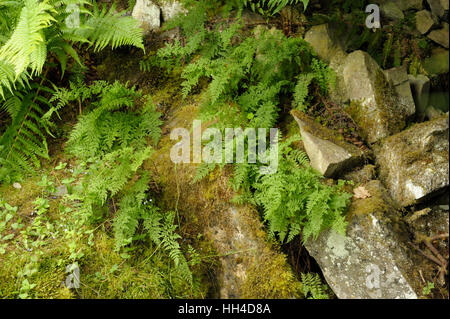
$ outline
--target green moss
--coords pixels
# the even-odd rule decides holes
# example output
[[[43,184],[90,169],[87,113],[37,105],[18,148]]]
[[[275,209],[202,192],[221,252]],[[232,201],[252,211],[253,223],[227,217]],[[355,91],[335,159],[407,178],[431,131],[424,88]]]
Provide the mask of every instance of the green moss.
[[[296,278],[287,264],[285,255],[277,253],[275,253],[268,248],[266,248],[261,256],[258,260],[249,270],[245,281],[242,287],[242,297],[248,299],[282,299],[301,298],[301,284]]]

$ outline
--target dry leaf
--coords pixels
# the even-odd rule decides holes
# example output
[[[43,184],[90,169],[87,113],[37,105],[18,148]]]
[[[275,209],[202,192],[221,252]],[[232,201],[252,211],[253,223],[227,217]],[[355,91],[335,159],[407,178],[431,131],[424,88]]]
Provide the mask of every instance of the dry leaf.
[[[368,190],[367,190],[362,186],[359,187],[354,189],[354,193],[353,197],[357,199],[363,199],[372,197]]]

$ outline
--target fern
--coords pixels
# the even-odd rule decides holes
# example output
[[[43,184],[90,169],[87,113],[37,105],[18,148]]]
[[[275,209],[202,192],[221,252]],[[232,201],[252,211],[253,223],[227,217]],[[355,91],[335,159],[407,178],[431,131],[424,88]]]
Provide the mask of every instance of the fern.
[[[328,299],[330,298],[327,292],[327,286],[321,282],[321,280],[318,274],[306,273],[307,274],[301,273],[302,292],[305,297],[309,299]]]
[[[48,105],[48,100],[39,95],[41,91],[50,91],[52,90],[42,85],[42,80],[41,84],[33,83],[30,88],[22,91],[15,91],[15,94],[9,95],[7,99],[1,107],[7,111],[11,118],[11,123],[0,138],[0,181],[5,181],[12,182],[16,177],[32,172],[33,168],[40,168],[40,158],[49,158],[48,153],[48,149],[45,134],[50,133],[49,126],[47,122],[42,119],[44,112],[41,105]]]
[[[244,5],[251,8],[255,12],[262,13],[260,14],[272,16],[276,14],[282,10],[282,9],[288,5],[295,5],[302,2],[305,11],[309,3],[309,0],[243,0]]]
[[[326,229],[331,228],[345,235],[346,222],[343,215],[349,202],[351,195],[341,191],[339,186],[327,186],[320,182],[321,176],[310,167],[304,153],[299,151],[292,150],[289,146],[291,140],[280,145],[280,154],[278,171],[271,175],[258,176],[253,186],[255,190],[254,198],[257,204],[263,207],[264,219],[268,222],[270,233],[279,236],[281,242],[288,242],[301,233],[304,241],[307,241],[310,237],[317,238],[320,232]]]

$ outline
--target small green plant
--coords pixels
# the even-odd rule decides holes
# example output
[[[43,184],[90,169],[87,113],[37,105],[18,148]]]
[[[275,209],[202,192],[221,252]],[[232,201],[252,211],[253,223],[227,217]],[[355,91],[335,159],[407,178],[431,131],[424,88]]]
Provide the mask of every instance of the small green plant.
[[[423,288],[422,292],[423,296],[427,296],[431,294],[432,290],[436,287],[435,286],[433,282],[427,282],[427,285],[424,287]]]
[[[307,274],[301,273],[302,292],[305,298],[312,299],[329,299],[330,297],[327,292],[328,288],[326,284],[323,284],[318,274],[306,273]]]

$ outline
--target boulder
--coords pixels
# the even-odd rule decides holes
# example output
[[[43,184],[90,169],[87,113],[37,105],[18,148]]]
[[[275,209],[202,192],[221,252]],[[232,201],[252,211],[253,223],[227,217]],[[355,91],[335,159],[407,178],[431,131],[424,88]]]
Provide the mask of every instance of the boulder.
[[[343,76],[346,88],[346,92],[350,100],[350,105],[347,110],[354,120],[361,128],[365,138],[370,143],[374,143],[386,137],[399,132],[405,125],[405,119],[411,115],[411,110],[397,103],[395,90],[386,79],[383,72],[376,62],[368,53],[361,51],[354,51],[346,57],[343,70]]]
[[[353,198],[349,211],[347,232],[345,237],[331,230],[321,233],[316,240],[311,239],[306,242],[305,246],[310,254],[318,263],[328,284],[339,298],[348,299],[415,299],[420,288],[419,276],[409,256],[411,252],[403,235],[407,227],[398,218],[399,212],[391,205],[389,196],[379,181],[375,180],[362,186],[370,193],[370,197],[359,199]]]
[[[153,1],[149,0],[137,0],[132,12],[132,16],[141,23],[141,25],[144,31],[144,34],[148,34],[152,31],[156,30],[160,27],[161,19],[161,11],[158,5],[156,5]]]
[[[415,102],[417,113],[420,119],[423,119],[427,109],[429,101],[430,93],[430,79],[424,75],[420,74],[416,76],[408,75],[409,81],[412,89],[413,97]]]
[[[430,12],[426,10],[422,10],[418,12],[417,12],[415,17],[417,30],[422,34],[425,34],[434,26],[435,22]]]
[[[448,24],[444,23],[444,27],[441,29],[437,30],[433,30],[428,36],[428,38],[432,40],[442,46],[448,49],[449,47],[449,28]]]
[[[176,0],[164,0],[160,5],[161,12],[163,19],[164,22],[168,21],[172,19],[176,16],[181,13],[186,13],[186,10],[180,2]]]
[[[320,58],[329,63],[333,57],[338,53],[343,53],[343,48],[339,42],[333,34],[331,29],[328,24],[322,24],[311,27],[311,29],[306,32],[304,39],[307,42],[312,46]]]
[[[384,72],[387,80],[394,86],[395,91],[397,94],[397,100],[401,108],[407,112],[405,113],[409,116],[414,115],[416,111],[415,103],[413,98],[410,84],[406,68],[406,65],[401,67],[397,67],[387,70]]]
[[[404,15],[402,11],[395,2],[387,2],[382,4],[381,4],[380,8],[383,16],[390,20],[397,21],[404,19]]]
[[[444,74],[449,72],[449,51],[442,48],[438,48],[433,50],[430,57],[425,59],[423,63],[423,66],[426,72],[431,75],[435,75]]]
[[[443,3],[445,6],[445,1],[439,0],[427,0],[433,14],[438,17],[443,17],[445,13],[445,8],[444,10]],[[448,8],[448,5],[447,6]]]
[[[365,165],[364,167],[348,173],[343,176],[344,181],[345,180],[351,181],[356,184],[354,185],[367,183],[372,180],[373,180],[376,175],[376,167],[373,165],[368,164],[370,165]]]
[[[292,111],[292,114],[299,125],[303,143],[311,162],[311,166],[326,177],[337,177],[357,166],[363,163],[364,159],[364,154],[360,149],[353,145],[343,141],[343,138],[339,138],[339,133],[330,130],[317,123],[302,112],[298,111]]]
[[[377,156],[376,160],[379,167],[380,178],[384,184],[389,190],[392,197],[400,206],[408,206],[413,205],[430,197],[438,193],[449,185],[449,118],[448,113],[431,121],[417,124],[405,131],[390,137],[385,140]]]

